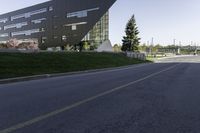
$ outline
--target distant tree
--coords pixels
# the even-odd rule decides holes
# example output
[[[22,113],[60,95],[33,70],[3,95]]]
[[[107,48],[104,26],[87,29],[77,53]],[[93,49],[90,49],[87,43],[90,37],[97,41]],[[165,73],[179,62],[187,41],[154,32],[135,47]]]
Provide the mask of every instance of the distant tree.
[[[19,44],[16,48],[20,49],[33,50],[38,50],[39,49],[38,44],[38,43],[33,40],[28,40],[30,41],[24,42],[19,43]]]
[[[34,50],[38,50],[39,48],[38,47],[38,43],[37,43],[33,41],[29,41],[31,42],[27,42],[29,43],[28,48],[29,49]]]
[[[5,44],[7,44],[7,48],[17,48],[19,44],[20,44],[18,40],[14,38],[14,39],[7,40],[9,41]]]
[[[98,48],[94,45],[90,45],[90,50],[93,51]]]
[[[133,15],[129,21],[128,22],[126,26],[125,32],[126,34],[126,36],[124,36],[122,41],[123,43],[122,47],[122,51],[137,51],[138,49],[138,47],[140,43],[140,38],[138,37],[139,33],[138,28],[136,24],[135,16]]]
[[[84,42],[82,41],[78,44],[79,48],[79,52],[82,52],[84,44]]]
[[[88,41],[84,41],[83,48],[85,50],[89,50],[90,48],[90,42]]]
[[[115,44],[113,47],[114,52],[121,52],[121,45],[119,44]]]
[[[78,48],[79,52],[82,52],[85,44],[86,42],[87,41],[82,41],[78,44]]]
[[[20,43],[17,47],[19,49],[28,49],[28,47],[29,43],[25,42]]]
[[[39,46],[38,46],[40,50],[47,50],[47,46],[43,44],[39,44]]]
[[[148,47],[144,42],[143,44],[138,46],[139,50],[143,52],[146,52],[148,48]]]
[[[8,48],[6,43],[0,43],[0,49],[4,48]]]
[[[87,41],[82,41],[77,44],[73,46],[75,47],[73,48],[75,52],[76,51],[78,50],[80,52],[82,52],[84,50],[88,50],[90,47],[90,43]]]
[[[159,44],[158,44],[154,46],[153,45],[152,52],[157,53],[158,52],[160,48],[161,48],[163,47]]]

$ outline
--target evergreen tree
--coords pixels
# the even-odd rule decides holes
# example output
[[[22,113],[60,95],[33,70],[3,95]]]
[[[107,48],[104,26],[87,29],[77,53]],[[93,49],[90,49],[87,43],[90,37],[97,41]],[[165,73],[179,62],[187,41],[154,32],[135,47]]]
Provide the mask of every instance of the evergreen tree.
[[[122,47],[122,51],[137,51],[138,49],[138,47],[140,43],[140,38],[138,37],[139,33],[138,28],[136,24],[135,16],[133,15],[129,21],[128,22],[126,26],[125,32],[126,34],[126,36],[124,36],[122,41],[123,43]]]

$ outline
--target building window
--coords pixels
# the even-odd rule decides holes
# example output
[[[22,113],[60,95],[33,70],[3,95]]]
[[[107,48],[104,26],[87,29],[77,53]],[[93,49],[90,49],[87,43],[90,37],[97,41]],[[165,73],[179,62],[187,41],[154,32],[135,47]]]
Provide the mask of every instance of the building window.
[[[53,6],[50,6],[49,9],[49,11],[53,11]]]
[[[58,36],[53,36],[53,39],[58,39]]]
[[[71,27],[73,31],[76,30],[77,30],[77,26],[80,25],[84,25],[88,23],[86,22],[80,22],[78,23],[67,24],[63,26]]]
[[[41,23],[43,23],[41,22],[46,20],[46,18],[42,18],[40,19],[32,20],[31,22],[35,24],[37,24]]]
[[[10,29],[13,28],[22,28],[23,26],[27,26],[29,24],[26,22],[21,22],[23,23],[19,23],[10,25],[4,26],[4,30]]]
[[[31,30],[21,31],[17,32],[13,32],[11,33],[12,37],[15,36],[22,35],[26,35],[27,36],[32,34],[41,32],[40,29],[33,29]]]
[[[0,34],[0,37],[8,37],[10,35],[7,33],[2,33],[4,34]]]
[[[74,30],[72,31],[77,30],[77,26],[76,25],[72,25],[72,30]]]
[[[29,16],[25,14],[20,14],[20,15],[13,16],[11,17],[11,21],[22,18],[26,18],[25,17],[27,18]]]
[[[81,12],[76,12],[67,14],[67,18],[76,17],[80,18],[87,17],[87,12],[85,11],[79,11]]]
[[[65,42],[67,41],[67,36],[65,35],[62,36],[62,41]]]
[[[2,18],[4,19],[0,19],[0,23],[6,23],[8,20],[8,18]]]
[[[11,16],[11,21],[22,18],[28,18],[32,16],[33,15],[39,14],[47,12],[47,8],[44,8],[30,12],[22,14],[17,15],[15,16]]]
[[[55,25],[54,24],[53,29],[58,29],[58,27],[59,26]]]
[[[53,18],[58,18],[58,16],[57,15],[53,15]]]
[[[29,30],[29,34],[32,34],[42,32],[40,29],[31,29],[33,30]]]
[[[47,37],[42,37],[42,44],[46,43]]]
[[[43,32],[45,31],[45,28],[41,28],[40,31]]]
[[[80,18],[87,17],[88,16],[88,12],[99,10],[99,7],[96,8],[88,9],[80,11],[69,13],[67,13],[67,18],[70,18],[75,17]]]
[[[47,8],[44,8],[30,12],[30,16],[43,13],[47,12]]]

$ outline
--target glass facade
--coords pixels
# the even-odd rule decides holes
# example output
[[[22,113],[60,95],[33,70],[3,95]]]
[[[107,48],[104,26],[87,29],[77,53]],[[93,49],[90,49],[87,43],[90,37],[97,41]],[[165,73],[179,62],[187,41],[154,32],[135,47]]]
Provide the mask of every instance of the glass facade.
[[[96,47],[96,48],[105,41],[108,40],[109,40],[109,12],[105,12],[107,13],[105,14],[104,15],[97,23],[93,28],[93,29],[89,31],[89,33],[85,36],[83,40],[85,41],[89,41],[91,45]]]

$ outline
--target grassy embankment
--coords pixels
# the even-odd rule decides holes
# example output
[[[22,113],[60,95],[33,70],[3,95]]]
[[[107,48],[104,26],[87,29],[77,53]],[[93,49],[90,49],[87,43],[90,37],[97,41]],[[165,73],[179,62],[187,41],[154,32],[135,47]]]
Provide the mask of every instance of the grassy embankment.
[[[29,54],[21,53],[0,53],[0,79],[27,76],[45,74],[59,73],[70,72],[87,70],[114,67],[129,65],[133,64],[144,63],[144,61],[133,59],[128,58],[122,54],[100,53],[33,53]]]

